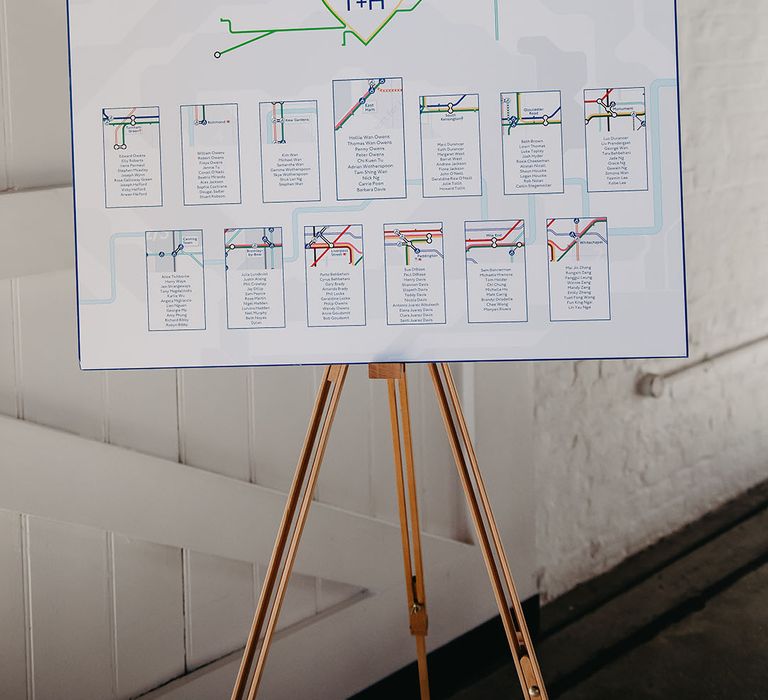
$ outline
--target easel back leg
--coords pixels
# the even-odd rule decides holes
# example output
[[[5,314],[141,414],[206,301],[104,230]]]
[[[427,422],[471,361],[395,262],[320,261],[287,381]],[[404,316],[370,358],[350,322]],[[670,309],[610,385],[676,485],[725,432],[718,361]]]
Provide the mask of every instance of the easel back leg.
[[[450,366],[446,363],[430,364],[430,371],[451,447],[481,548],[524,695],[530,698],[548,698],[519,597],[511,574],[511,570],[481,472]]]

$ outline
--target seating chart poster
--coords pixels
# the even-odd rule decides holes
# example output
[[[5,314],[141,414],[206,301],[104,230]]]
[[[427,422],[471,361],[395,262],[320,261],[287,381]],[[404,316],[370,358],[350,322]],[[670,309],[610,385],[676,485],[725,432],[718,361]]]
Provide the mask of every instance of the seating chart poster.
[[[133,0],[69,0],[80,356],[84,369],[110,369],[387,362],[528,360],[686,356],[687,346],[676,19],[675,0],[612,3],[587,0],[392,0]]]

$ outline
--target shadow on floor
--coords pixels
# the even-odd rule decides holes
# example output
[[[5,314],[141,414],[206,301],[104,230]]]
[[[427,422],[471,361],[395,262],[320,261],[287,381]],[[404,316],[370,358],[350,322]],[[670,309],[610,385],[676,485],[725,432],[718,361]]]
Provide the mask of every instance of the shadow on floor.
[[[537,649],[551,698],[566,700],[651,700],[666,698],[705,700],[716,699],[764,700],[768,699],[768,481],[723,507],[542,609],[542,634]],[[450,700],[493,700],[522,697],[514,669],[510,664],[455,695]]]

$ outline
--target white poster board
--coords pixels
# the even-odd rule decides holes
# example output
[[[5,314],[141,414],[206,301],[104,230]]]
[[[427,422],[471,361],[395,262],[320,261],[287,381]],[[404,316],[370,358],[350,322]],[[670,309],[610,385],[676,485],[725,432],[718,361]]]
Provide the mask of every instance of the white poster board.
[[[685,356],[687,350],[675,0],[620,2],[585,0],[240,0],[216,3],[205,0],[69,0],[80,350],[82,368],[146,368],[298,364]]]

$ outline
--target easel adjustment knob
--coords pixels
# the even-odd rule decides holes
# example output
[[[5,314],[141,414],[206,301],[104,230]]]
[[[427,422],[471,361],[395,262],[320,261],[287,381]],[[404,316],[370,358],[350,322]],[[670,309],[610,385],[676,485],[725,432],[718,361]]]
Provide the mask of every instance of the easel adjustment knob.
[[[541,689],[536,679],[530,658],[526,655],[520,659],[520,664],[528,689],[528,695],[532,698],[536,698],[541,697]]]
[[[412,605],[411,608],[410,629],[412,634],[418,636],[426,636],[428,632],[428,616],[425,606],[417,602]]]

